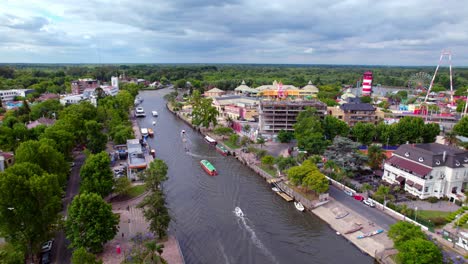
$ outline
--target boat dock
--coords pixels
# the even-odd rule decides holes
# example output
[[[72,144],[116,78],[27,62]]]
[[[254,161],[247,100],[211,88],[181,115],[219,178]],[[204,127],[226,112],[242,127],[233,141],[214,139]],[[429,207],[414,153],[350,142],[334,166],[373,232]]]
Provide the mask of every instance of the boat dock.
[[[285,200],[288,202],[290,202],[294,200],[292,197],[287,194],[283,192],[275,192]]]
[[[267,183],[272,184],[274,184],[282,181],[284,179],[276,178],[271,178],[267,180]]]

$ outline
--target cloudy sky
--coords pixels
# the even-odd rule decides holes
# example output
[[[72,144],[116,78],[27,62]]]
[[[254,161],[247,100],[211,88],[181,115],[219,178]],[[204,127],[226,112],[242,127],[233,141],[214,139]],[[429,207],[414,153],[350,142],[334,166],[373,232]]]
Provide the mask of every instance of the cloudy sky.
[[[437,65],[441,49],[448,48],[453,53],[453,65],[468,66],[468,4],[460,0],[393,0],[389,1],[361,0],[144,0],[0,0],[0,62],[79,63],[272,63],[325,64],[422,65]]]

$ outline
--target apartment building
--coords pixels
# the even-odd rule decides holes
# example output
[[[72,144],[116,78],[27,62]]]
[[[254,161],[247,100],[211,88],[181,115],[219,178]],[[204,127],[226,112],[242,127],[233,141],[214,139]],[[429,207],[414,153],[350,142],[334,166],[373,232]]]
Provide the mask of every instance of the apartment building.
[[[322,117],[326,114],[327,110],[327,105],[317,100],[298,100],[296,101],[263,101],[260,103],[259,118],[259,125],[261,133],[278,133],[280,130],[293,131],[293,126],[296,122],[296,119],[299,113],[303,111],[307,107],[315,108],[317,110],[317,114]]]
[[[83,93],[85,89],[94,89],[98,87],[99,87],[99,83],[97,80],[91,79],[79,79],[71,82],[71,86],[72,94],[76,95],[81,94]]]
[[[383,113],[377,112],[375,107],[370,104],[366,103],[345,103],[337,107],[330,107],[326,110],[328,110],[328,114],[333,116],[347,123],[350,127],[354,126],[357,122],[370,123],[377,124],[383,117]]]
[[[439,198],[446,196],[452,201],[456,200],[465,201],[465,193],[468,180],[468,151],[459,149],[436,143],[430,143],[428,144],[409,144],[401,145],[385,163],[382,179],[391,184],[397,184],[413,195],[423,199],[433,196]]]
[[[34,92],[36,90],[30,89],[11,89],[9,90],[0,90],[0,100],[3,102],[9,102],[14,101],[14,98],[17,97],[25,97],[29,94]]]

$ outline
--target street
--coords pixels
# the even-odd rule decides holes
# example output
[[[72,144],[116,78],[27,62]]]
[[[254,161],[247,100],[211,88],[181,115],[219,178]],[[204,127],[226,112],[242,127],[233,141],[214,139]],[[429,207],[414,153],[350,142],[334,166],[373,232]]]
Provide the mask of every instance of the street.
[[[62,215],[66,216],[68,207],[74,196],[78,194],[79,190],[80,180],[80,169],[85,159],[85,155],[81,152],[77,152],[74,156],[74,161],[75,165],[71,171],[70,177],[67,184],[66,195],[62,200],[63,208]],[[71,256],[72,254],[72,250],[68,248],[69,242],[65,237],[64,231],[61,230],[56,233],[54,245],[52,249],[52,255],[53,263],[62,263],[66,264],[70,263]]]
[[[387,231],[389,230],[389,226],[397,222],[394,218],[375,208],[371,208],[363,203],[356,200],[352,197],[345,194],[344,191],[330,184],[329,194],[337,201],[348,207],[355,212],[364,217],[370,221],[382,227]]]

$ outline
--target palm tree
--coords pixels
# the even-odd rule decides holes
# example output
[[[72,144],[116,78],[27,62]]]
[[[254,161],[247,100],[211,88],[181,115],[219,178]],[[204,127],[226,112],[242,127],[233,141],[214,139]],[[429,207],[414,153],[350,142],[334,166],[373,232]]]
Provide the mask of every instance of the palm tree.
[[[147,257],[150,257],[151,263],[167,263],[161,256],[161,255],[163,252],[164,245],[162,244],[158,244],[154,241],[150,241],[145,244],[147,251]]]
[[[457,138],[457,134],[454,132],[453,131],[445,133],[444,139],[446,143],[450,146],[457,146],[460,142],[461,141]]]
[[[372,190],[372,186],[369,184],[368,183],[364,183],[361,188],[361,190],[366,192],[366,196],[369,197],[369,190]]]
[[[368,163],[371,168],[375,170],[381,168],[381,165],[386,156],[383,151],[381,147],[377,145],[371,145],[368,149]]]

